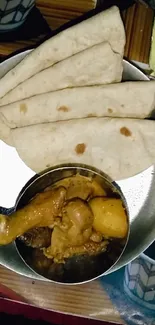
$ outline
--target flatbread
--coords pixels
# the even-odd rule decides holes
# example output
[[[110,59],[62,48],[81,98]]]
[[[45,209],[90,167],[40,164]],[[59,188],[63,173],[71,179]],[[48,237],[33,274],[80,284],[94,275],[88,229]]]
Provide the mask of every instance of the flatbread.
[[[4,96],[8,92],[27,79],[44,69],[60,61],[92,46],[100,43],[106,41],[108,41],[114,51],[121,54],[123,56],[125,41],[125,33],[123,23],[120,16],[119,9],[115,6],[94,16],[61,32],[55,36],[51,38],[42,44],[28,55],[14,68],[7,73],[0,81],[0,98]]]
[[[6,143],[12,145],[11,135],[10,133],[10,129],[4,121],[3,115],[0,112],[0,140],[2,140]],[[0,159],[1,157],[1,151],[0,153]]]
[[[138,118],[143,119],[155,115],[155,81],[148,82],[146,81],[126,82],[102,86],[82,87],[62,90],[39,95],[20,101],[1,107],[0,112],[3,116],[5,122],[9,127],[13,128],[48,122],[53,122],[57,121],[90,117],[115,117]]]
[[[100,43],[65,60],[60,62],[49,68],[42,71],[24,82],[11,91],[5,96],[0,100],[0,105],[6,105],[6,104],[30,97],[35,95],[70,87],[77,87],[89,85],[106,84],[121,81],[123,68],[123,62],[122,58],[119,54],[115,54],[108,43]]]
[[[29,167],[38,172],[48,167],[63,163],[85,163],[96,167],[100,169],[116,180],[132,176],[144,170],[155,163],[155,121],[132,119],[90,118],[92,119],[83,119],[41,124],[11,130],[10,138],[11,137],[13,146],[15,146],[20,156]]]

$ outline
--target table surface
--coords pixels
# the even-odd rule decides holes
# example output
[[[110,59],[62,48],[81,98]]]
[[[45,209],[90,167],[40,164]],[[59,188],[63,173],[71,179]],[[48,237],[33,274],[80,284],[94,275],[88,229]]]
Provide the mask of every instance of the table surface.
[[[96,280],[87,284],[74,286],[57,285],[52,283],[44,282],[37,280],[33,280],[16,274],[11,271],[4,268],[5,267],[0,266],[0,282],[4,285],[13,290],[20,295],[31,305],[47,309],[54,311],[65,313],[73,315],[80,315],[89,318],[124,324],[119,313],[111,301],[104,289],[100,280]]]
[[[134,60],[148,64],[151,42],[152,28],[154,16],[153,10],[147,6],[143,5],[140,3],[136,3],[131,7],[127,10],[122,12],[122,15],[125,27],[126,33],[126,38],[125,57],[130,60]],[[49,25],[53,30],[59,27],[70,20],[71,20],[94,8],[96,4],[96,0],[78,0],[74,1],[70,0],[52,0],[52,2],[49,0],[36,0],[36,4],[38,8]],[[0,44],[0,55],[2,59],[16,51],[24,49],[30,47],[35,47],[39,39],[31,39],[26,41],[22,40],[14,42],[5,42]],[[46,35],[42,35],[43,38]]]

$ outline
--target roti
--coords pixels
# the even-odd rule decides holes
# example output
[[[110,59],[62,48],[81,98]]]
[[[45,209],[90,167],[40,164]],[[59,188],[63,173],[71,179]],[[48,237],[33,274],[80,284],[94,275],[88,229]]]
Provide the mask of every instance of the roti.
[[[75,25],[69,28],[64,30],[53,37],[46,41],[34,50],[29,54],[15,67],[6,74],[0,81],[0,98],[18,85],[32,76],[45,69],[77,53],[102,42],[108,41],[112,49],[123,56],[125,41],[125,33],[123,24],[118,7],[113,7]]]
[[[126,82],[102,86],[82,87],[62,90],[39,95],[23,100],[1,107],[0,112],[3,116],[6,125],[12,128],[21,127],[36,124],[82,118],[91,117],[114,117],[137,118],[141,119],[151,117],[153,117],[155,113],[155,81],[146,82],[148,81],[136,81],[134,82]]]
[[[155,163],[155,121],[133,119],[115,118],[95,118],[87,119],[82,119],[41,124],[15,129],[11,129],[10,134],[10,138],[20,156],[27,165],[35,171],[38,172],[52,166],[63,163],[82,163],[94,166],[105,172],[115,180],[121,179],[132,176],[144,170]]]
[[[35,75],[29,79],[25,81],[10,92],[0,100],[0,105],[6,105],[6,104],[30,97],[35,95],[66,88],[79,87],[88,85],[109,84],[107,83],[117,82],[121,81],[122,77],[123,66],[123,62],[122,58],[119,54],[115,54],[108,43],[101,43],[77,54],[65,60],[60,62],[49,68]]]

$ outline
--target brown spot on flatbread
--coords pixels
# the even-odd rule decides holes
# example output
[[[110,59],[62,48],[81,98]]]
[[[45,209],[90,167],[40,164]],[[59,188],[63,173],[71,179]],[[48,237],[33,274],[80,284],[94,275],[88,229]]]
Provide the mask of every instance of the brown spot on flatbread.
[[[87,115],[88,119],[90,117],[96,117],[98,116],[94,113],[91,113]]]
[[[49,168],[50,166],[50,164],[47,164],[46,167]]]
[[[86,145],[84,143],[81,143],[77,144],[75,148],[75,152],[79,155],[83,154],[84,153],[86,149]]]
[[[120,129],[120,133],[125,136],[128,137],[132,135],[131,131],[127,128],[126,127],[123,127]]]
[[[120,104],[122,105],[120,106],[124,108],[124,104]]]
[[[113,110],[110,108],[108,108],[108,113],[113,113]]]
[[[25,103],[21,103],[20,106],[20,112],[24,114],[27,112],[27,108],[28,109],[26,104]]]
[[[57,108],[58,111],[67,112],[71,109],[70,108],[66,106],[59,106],[61,107]]]

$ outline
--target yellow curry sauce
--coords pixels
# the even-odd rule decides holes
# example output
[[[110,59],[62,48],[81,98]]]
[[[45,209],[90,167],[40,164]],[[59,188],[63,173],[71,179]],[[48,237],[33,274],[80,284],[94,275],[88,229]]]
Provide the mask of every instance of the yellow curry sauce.
[[[96,180],[76,174],[76,175],[59,181],[52,186],[48,188],[43,192],[38,194],[30,201],[28,205],[12,214],[9,218],[0,214],[0,244],[4,245],[8,244],[20,236],[31,230],[32,233],[39,234],[34,230],[44,227],[52,230],[49,233],[51,237],[51,244],[47,247],[42,247],[44,254],[55,262],[59,263],[64,262],[65,258],[71,257],[76,254],[96,254],[105,251],[111,238],[124,238],[127,234],[128,226],[127,217],[121,199],[117,198],[109,198],[100,184]],[[44,228],[43,234],[46,233]]]

